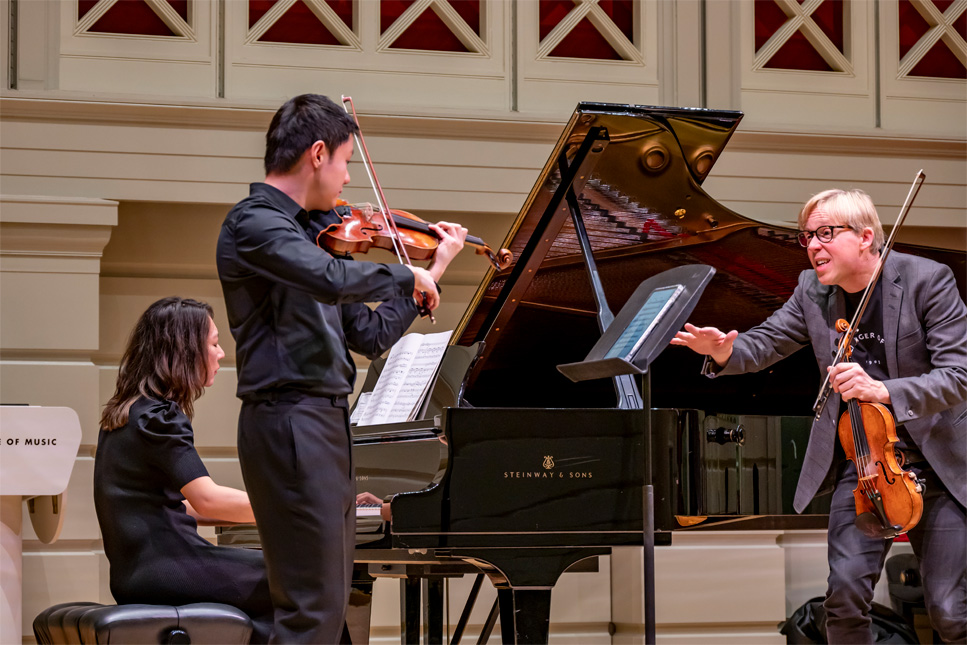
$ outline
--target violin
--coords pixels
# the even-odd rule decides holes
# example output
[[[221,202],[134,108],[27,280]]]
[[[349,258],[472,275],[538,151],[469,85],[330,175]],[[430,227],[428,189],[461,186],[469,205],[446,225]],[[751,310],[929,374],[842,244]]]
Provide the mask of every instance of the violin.
[[[367,203],[350,205],[343,200],[338,200],[336,210],[341,220],[319,231],[316,240],[317,245],[336,255],[348,255],[356,253],[367,253],[372,247],[394,251],[394,226],[408,258],[421,261],[432,259],[439,244],[439,237],[425,221],[406,211],[390,209],[392,225],[387,222],[383,211],[379,206]],[[513,255],[508,249],[502,249],[495,253],[484,241],[477,237],[468,235],[465,244],[475,247],[478,255],[486,255],[497,270],[503,270],[512,263]]]
[[[903,470],[901,460],[895,446],[898,440],[893,417],[889,410],[881,404],[850,399],[847,404],[847,410],[840,418],[837,429],[839,439],[848,459],[854,462],[858,477],[857,488],[853,491],[857,515],[854,525],[870,538],[890,539],[908,531],[918,523],[923,509],[923,486],[914,473]],[[833,364],[848,361],[852,353],[852,342],[900,227],[925,178],[922,170],[917,174],[889,238],[884,247],[852,321],[838,320],[835,329],[843,334]],[[819,420],[832,386],[828,373],[813,408]]]
[[[858,477],[857,488],[853,491],[857,517],[855,524],[868,537],[888,539],[908,531],[920,521],[923,508],[922,485],[914,473],[903,469],[902,458],[894,446],[898,440],[895,421],[887,407],[879,403],[860,401],[854,398],[848,401],[846,410],[838,422],[838,436],[848,459],[854,462]],[[850,323],[842,319],[837,321],[837,331],[846,332]],[[848,359],[851,355],[851,347],[845,351]]]
[[[392,249],[401,263],[412,267],[407,245],[397,223],[398,219],[408,223],[403,229],[423,234],[418,243],[411,247],[426,258],[432,257],[438,245],[427,240],[436,236],[425,222],[419,221],[424,229],[420,231],[414,222],[418,219],[408,213],[411,219],[401,216],[405,211],[394,211],[388,208],[384,195],[363,137],[351,96],[342,96],[343,107],[356,124],[357,130],[353,135],[356,146],[362,153],[362,161],[379,205],[378,209],[371,207],[356,210],[362,215],[358,218],[348,218],[360,224],[355,227],[360,232],[355,234],[357,248],[364,252],[374,245],[372,241],[362,245],[358,237],[361,232],[364,237],[376,239],[375,246]],[[490,251],[491,261],[500,269],[510,264],[512,256],[509,250],[502,249],[497,255]],[[435,320],[427,304],[428,297],[426,292],[420,292],[421,297],[417,302],[418,313],[435,324]],[[384,233],[383,240],[375,238],[377,232]],[[317,235],[317,244],[320,244],[320,235]],[[416,241],[416,237],[411,234],[411,240]],[[333,230],[341,228],[338,223]],[[387,213],[391,215],[387,218],[382,215]],[[367,231],[373,234],[367,236]],[[347,218],[342,219],[345,224]]]

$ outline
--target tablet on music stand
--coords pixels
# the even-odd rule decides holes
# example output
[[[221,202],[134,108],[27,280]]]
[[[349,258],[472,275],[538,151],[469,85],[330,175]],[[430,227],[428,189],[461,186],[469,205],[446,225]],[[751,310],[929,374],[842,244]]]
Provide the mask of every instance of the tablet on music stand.
[[[677,331],[681,328],[693,310],[704,289],[715,273],[715,269],[706,265],[686,265],[666,271],[642,282],[608,328],[582,362],[558,365],[558,370],[574,382],[627,374],[643,374],[650,364],[663,351]]]

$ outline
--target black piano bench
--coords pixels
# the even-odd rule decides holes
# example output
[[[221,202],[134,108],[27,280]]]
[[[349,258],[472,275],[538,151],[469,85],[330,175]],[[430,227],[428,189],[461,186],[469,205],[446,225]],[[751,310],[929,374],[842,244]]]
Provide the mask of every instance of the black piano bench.
[[[231,606],[214,603],[200,603],[177,606],[135,604],[121,605],[104,605],[88,602],[57,604],[41,612],[33,621],[33,631],[38,644],[45,645],[88,645],[110,643],[163,645],[248,644],[252,630],[251,620],[243,611]]]

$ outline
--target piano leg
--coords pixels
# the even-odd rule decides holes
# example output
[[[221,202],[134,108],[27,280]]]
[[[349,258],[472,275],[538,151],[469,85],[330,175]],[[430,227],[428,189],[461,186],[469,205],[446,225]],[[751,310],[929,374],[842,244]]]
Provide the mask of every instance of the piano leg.
[[[571,548],[550,547],[534,549],[474,549],[471,557],[463,557],[486,574],[497,589],[500,612],[502,642],[521,644],[548,643],[551,590],[562,573],[576,563],[585,559],[610,554],[610,549],[605,547]]]
[[[424,615],[423,625],[424,631],[424,645],[443,645],[443,618],[444,596],[444,579],[439,577],[429,577],[423,579]]]
[[[421,578],[407,576],[400,580],[401,587],[400,596],[401,638],[403,645],[420,645],[421,595]]]
[[[441,645],[443,641],[444,578],[435,576],[426,577],[409,575],[401,580],[401,640],[404,645],[420,645],[422,624],[423,645]]]
[[[506,644],[544,644],[548,643],[551,589],[509,589],[498,589],[498,596],[500,611],[502,642]]]

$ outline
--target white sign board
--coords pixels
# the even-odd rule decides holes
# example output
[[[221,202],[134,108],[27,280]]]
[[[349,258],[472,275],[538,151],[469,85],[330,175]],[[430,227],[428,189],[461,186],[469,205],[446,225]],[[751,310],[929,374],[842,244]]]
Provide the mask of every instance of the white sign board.
[[[63,407],[15,406],[0,406],[0,495],[57,495],[66,489],[81,440],[81,432],[79,418],[74,410]]]

